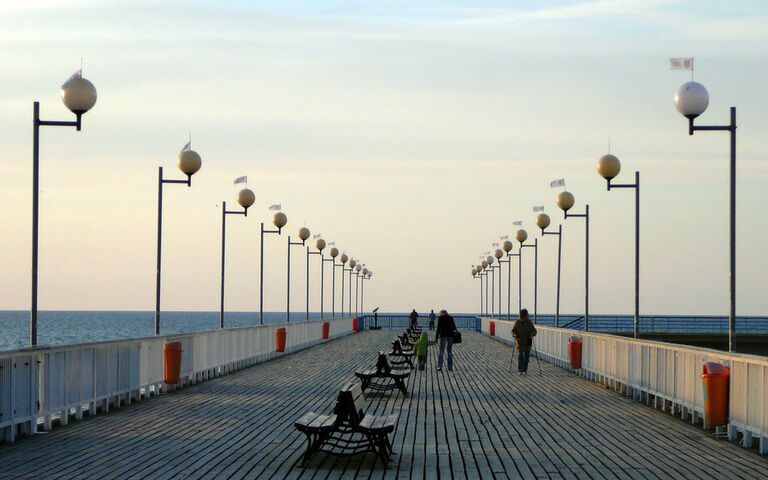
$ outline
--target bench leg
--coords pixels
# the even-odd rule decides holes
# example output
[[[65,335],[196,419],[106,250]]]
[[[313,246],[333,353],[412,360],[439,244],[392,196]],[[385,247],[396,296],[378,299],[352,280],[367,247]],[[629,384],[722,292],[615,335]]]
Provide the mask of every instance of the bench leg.
[[[408,397],[408,393],[404,382],[402,379],[395,379],[395,382],[398,389],[402,392],[404,396]]]

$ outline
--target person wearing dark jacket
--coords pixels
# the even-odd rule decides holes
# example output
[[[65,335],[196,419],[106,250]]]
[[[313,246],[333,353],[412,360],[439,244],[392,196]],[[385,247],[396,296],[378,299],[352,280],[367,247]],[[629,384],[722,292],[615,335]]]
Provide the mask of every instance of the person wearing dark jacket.
[[[447,347],[447,365],[448,371],[452,371],[453,367],[452,346],[453,344],[454,334],[457,330],[454,320],[451,316],[447,314],[446,310],[441,310],[438,319],[436,334],[436,339],[439,339],[438,371],[442,370],[443,361],[444,357],[444,353]]]
[[[429,330],[434,330],[436,317],[436,316],[433,309],[431,311],[428,318],[429,318],[429,325],[428,323]]]
[[[414,308],[410,314],[410,326],[413,327],[417,327],[418,325],[418,320],[419,316],[417,312],[416,312]]]
[[[517,347],[519,351],[518,366],[518,370],[521,375],[526,373],[529,361],[533,338],[537,333],[536,328],[529,318],[527,309],[521,309],[519,318],[514,324],[512,330],[512,334],[516,341]]]

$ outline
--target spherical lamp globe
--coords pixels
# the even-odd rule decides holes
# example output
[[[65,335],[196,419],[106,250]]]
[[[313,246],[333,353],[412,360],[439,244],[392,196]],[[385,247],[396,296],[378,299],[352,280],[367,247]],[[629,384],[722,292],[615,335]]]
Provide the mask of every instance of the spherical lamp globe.
[[[349,263],[350,268],[355,268],[357,261],[353,259],[351,259],[350,258]]]
[[[566,212],[571,208],[572,208],[575,202],[574,196],[568,191],[562,191],[557,197],[556,202],[559,208]]]
[[[709,100],[709,96],[705,87],[699,83],[695,82],[687,82],[680,87],[676,92],[674,96],[674,101],[676,109],[684,116],[692,120],[703,113],[708,106]]]
[[[478,271],[474,268],[473,267],[471,271],[472,273],[473,278],[475,275],[476,277],[477,272]]]
[[[338,248],[334,247],[332,247],[330,251],[330,256],[335,259],[339,254],[339,252]]]
[[[369,279],[373,276],[373,272],[371,271],[369,271],[367,275]]]
[[[484,259],[481,263],[483,269],[486,269],[488,267],[489,263],[485,260]]]
[[[340,260],[342,264],[342,265],[346,264],[349,259],[348,255],[346,253],[342,253],[341,258],[340,256]]]
[[[477,265],[476,267],[476,271],[479,273],[481,273],[483,270],[483,266],[481,265]]]
[[[367,268],[363,268],[362,270],[362,274],[365,276],[367,276],[368,272],[369,272]]]
[[[536,224],[539,228],[543,230],[547,228],[550,224],[551,222],[550,217],[545,213],[540,213],[536,218]]]
[[[321,238],[316,241],[316,246],[317,250],[322,252],[326,247],[327,245],[326,241],[323,239]]]
[[[60,93],[61,98],[65,106],[79,117],[91,109],[95,104],[97,100],[97,93],[93,84],[88,80],[76,74],[71,77],[62,85]]]
[[[245,188],[238,192],[237,197],[237,201],[240,206],[247,210],[250,207],[255,203],[255,194],[251,189]]]
[[[310,230],[306,227],[301,227],[298,232],[298,235],[300,239],[304,242],[309,238],[311,234]]]
[[[521,229],[516,232],[516,239],[519,243],[523,243],[527,240],[528,236],[528,235],[526,231],[527,230]]]
[[[202,162],[199,154],[192,149],[180,152],[177,162],[177,165],[180,170],[189,177],[195,174],[201,167]]]
[[[494,255],[496,258],[497,259],[501,259],[503,256],[504,252],[500,249],[496,249],[494,253]]]
[[[282,212],[276,212],[273,217],[273,225],[279,229],[282,229],[287,223],[287,215]]]
[[[486,260],[488,264],[489,265],[493,265],[494,261],[494,257],[489,255],[490,256],[487,256]]]
[[[621,167],[620,161],[615,155],[608,154],[601,157],[596,164],[596,170],[601,176],[607,180],[610,180],[616,177],[620,173]]]
[[[513,249],[513,244],[511,241],[507,240],[505,240],[502,245],[503,250],[508,253],[509,252]]]
[[[362,265],[358,263],[355,267],[356,272],[358,272],[359,273],[362,269]]]

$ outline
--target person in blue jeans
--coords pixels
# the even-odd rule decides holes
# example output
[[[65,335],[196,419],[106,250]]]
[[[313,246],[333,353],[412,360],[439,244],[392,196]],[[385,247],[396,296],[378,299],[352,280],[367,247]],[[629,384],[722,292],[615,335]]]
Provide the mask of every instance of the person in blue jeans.
[[[453,371],[453,365],[452,346],[453,344],[454,334],[457,330],[454,320],[451,316],[447,314],[446,310],[441,310],[438,319],[436,334],[436,339],[439,339],[439,345],[438,364],[437,371],[441,371],[443,363],[445,350],[447,349],[447,365],[448,371]]]
[[[529,318],[527,309],[522,309],[518,319],[513,326],[512,334],[516,341],[519,352],[518,365],[519,374],[524,375],[527,371],[533,339],[537,332],[536,328]]]

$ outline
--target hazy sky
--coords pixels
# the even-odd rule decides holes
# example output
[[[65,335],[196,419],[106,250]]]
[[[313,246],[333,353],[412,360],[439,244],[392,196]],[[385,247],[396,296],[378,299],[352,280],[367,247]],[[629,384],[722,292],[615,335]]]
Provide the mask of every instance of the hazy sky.
[[[98,88],[99,102],[84,118],[83,130],[45,128],[41,135],[40,307],[44,309],[153,309],[158,165],[180,178],[174,162],[189,133],[204,162],[190,189],[173,184],[165,188],[163,304],[167,310],[217,310],[219,301],[220,201],[234,202],[233,178],[247,174],[258,201],[247,218],[231,217],[228,222],[227,309],[257,311],[259,221],[269,221],[268,205],[280,202],[289,218],[289,234],[304,224],[367,264],[376,273],[365,289],[366,305],[389,311],[436,308],[477,311],[480,289],[469,267],[520,219],[534,237],[532,205],[544,205],[557,225],[561,220],[549,181],[564,177],[580,212],[588,202],[592,210],[591,312],[631,313],[633,302],[633,196],[630,191],[608,191],[593,167],[610,142],[624,169],[619,179],[629,181],[635,169],[642,173],[642,313],[725,314],[728,296],[728,136],[722,132],[688,135],[686,121],[674,110],[672,95],[691,74],[668,70],[668,57],[695,56],[695,78],[709,88],[711,103],[700,123],[726,123],[730,106],[738,106],[738,313],[768,315],[765,248],[768,171],[768,5],[761,1],[672,1],[658,0],[497,2],[183,1],[165,2],[4,0],[0,6],[0,309],[28,309],[30,284],[32,102],[38,99],[45,119],[70,119],[58,96],[59,87],[84,59],[84,75]],[[563,312],[583,310],[584,224],[577,219],[566,221],[563,254]],[[285,237],[270,236],[267,241],[266,310],[285,309]],[[556,237],[540,239],[539,310],[553,312]],[[304,308],[304,256],[295,248],[293,311]],[[531,277],[524,286],[524,304],[532,306]],[[526,252],[525,275],[532,274],[532,253]],[[317,286],[319,259],[312,257],[313,280]]]

